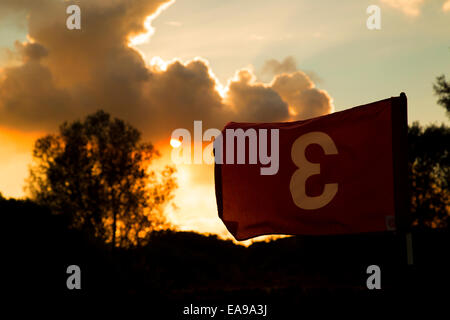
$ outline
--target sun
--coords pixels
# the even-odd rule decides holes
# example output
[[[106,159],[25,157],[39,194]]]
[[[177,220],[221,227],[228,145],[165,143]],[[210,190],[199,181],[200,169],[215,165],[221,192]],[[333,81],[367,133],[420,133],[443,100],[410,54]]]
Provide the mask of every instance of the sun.
[[[170,141],[170,145],[174,148],[179,148],[181,145],[181,141],[177,139],[172,138]]]

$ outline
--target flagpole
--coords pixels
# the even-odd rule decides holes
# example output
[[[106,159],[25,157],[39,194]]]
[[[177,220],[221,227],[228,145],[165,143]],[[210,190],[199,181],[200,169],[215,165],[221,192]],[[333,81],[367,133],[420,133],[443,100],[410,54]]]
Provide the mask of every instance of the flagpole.
[[[410,192],[408,164],[408,148],[407,137],[408,133],[407,110],[407,98],[405,93],[401,92],[399,97],[392,98],[392,145],[393,159],[394,181],[395,213],[397,230],[401,242],[402,252],[406,252],[406,263],[408,267],[414,265],[412,236],[409,216],[410,212]],[[403,253],[401,256],[404,257]]]
[[[408,266],[412,266],[414,264],[413,253],[413,252],[412,233],[410,231],[405,234],[406,238],[406,244],[407,260],[407,264]]]

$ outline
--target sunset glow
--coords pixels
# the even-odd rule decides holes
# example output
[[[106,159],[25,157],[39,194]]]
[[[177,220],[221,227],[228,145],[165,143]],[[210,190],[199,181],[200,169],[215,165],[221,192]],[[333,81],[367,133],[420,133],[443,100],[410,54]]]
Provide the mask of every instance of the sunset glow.
[[[176,139],[172,139],[171,138],[170,143],[173,148],[179,148],[181,145],[182,144],[180,140]]]
[[[115,117],[123,119],[140,130],[144,141],[152,142],[162,155],[152,163],[158,170],[167,165],[175,167],[179,186],[169,215],[178,229],[230,236],[217,214],[214,184],[214,166],[205,164],[175,165],[171,159],[171,152],[183,145],[181,140],[170,138],[173,129],[184,128],[193,134],[193,121],[203,120],[203,132],[210,128],[221,130],[227,122],[282,122],[308,119],[398,94],[403,90],[409,94],[409,123],[418,120],[426,124],[448,122],[443,109],[437,106],[431,84],[437,75],[450,72],[448,46],[450,1],[443,1],[434,7],[428,1],[379,1],[383,14],[383,28],[378,32],[367,31],[364,22],[368,15],[358,2],[342,4],[329,1],[327,11],[334,14],[325,16],[323,5],[287,1],[245,2],[219,2],[214,0],[157,2],[141,0],[121,7],[122,1],[111,2],[93,1],[93,7],[87,6],[85,17],[100,15],[97,21],[91,20],[79,30],[53,27],[64,21],[64,4],[48,2],[48,15],[32,6],[26,7],[28,20],[19,20],[19,15],[1,26],[1,46],[7,54],[0,56],[0,192],[9,197],[25,197],[23,189],[32,157],[32,148],[36,139],[46,134],[55,133],[64,121],[74,121],[102,108]],[[62,17],[52,14],[61,11]]]

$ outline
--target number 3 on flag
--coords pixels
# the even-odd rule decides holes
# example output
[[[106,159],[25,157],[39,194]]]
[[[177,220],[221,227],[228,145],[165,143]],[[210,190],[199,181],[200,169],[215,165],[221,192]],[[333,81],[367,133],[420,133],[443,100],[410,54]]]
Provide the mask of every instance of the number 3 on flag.
[[[307,147],[311,144],[317,144],[324,150],[325,155],[335,154],[339,154],[335,144],[329,135],[323,132],[312,132],[305,134],[296,139],[292,146],[291,155],[292,160],[298,168],[291,177],[290,184],[290,190],[293,201],[299,208],[307,210],[313,210],[321,208],[328,204],[336,195],[338,188],[338,183],[325,184],[324,189],[322,194],[318,196],[308,196],[306,193],[306,180],[313,175],[320,174],[320,164],[310,162],[306,159],[305,152]]]

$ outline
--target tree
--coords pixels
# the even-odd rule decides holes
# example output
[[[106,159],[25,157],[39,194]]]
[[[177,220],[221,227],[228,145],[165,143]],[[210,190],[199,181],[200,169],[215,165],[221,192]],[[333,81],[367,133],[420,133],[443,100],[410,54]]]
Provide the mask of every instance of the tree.
[[[445,77],[446,76],[442,75],[438,77],[437,76],[436,82],[433,86],[435,93],[438,97],[438,104],[442,105],[447,110],[447,114],[450,118],[450,83],[446,81]]]
[[[164,228],[169,225],[162,211],[171,201],[176,184],[173,176],[174,168],[166,167],[158,173],[149,169],[150,162],[159,154],[150,143],[141,142],[141,135],[139,131],[120,119],[111,119],[110,115],[102,111],[96,113],[89,116],[82,122],[63,123],[57,135],[48,135],[37,140],[33,152],[34,163],[30,168],[30,174],[28,182],[28,190],[31,197],[40,204],[46,205],[56,214],[65,214],[70,216],[72,227],[82,229],[116,246],[125,247],[142,244],[148,241],[149,234],[152,230]]]
[[[423,128],[418,123],[414,123],[409,129],[408,137],[409,143],[409,162],[411,182],[411,205],[413,225],[420,227],[450,227],[450,192],[449,188],[450,178],[450,128],[444,125],[439,126],[433,125]],[[438,104],[442,105],[447,110],[447,114],[450,118],[450,83],[447,82],[444,75],[437,77],[436,82],[433,86],[434,91],[438,98]]]
[[[449,188],[450,178],[450,128],[444,125],[439,126],[433,125],[423,128],[416,121],[409,129],[408,135],[409,151],[408,150],[411,182],[411,208],[413,221],[413,225],[419,227],[450,227],[450,192]]]

